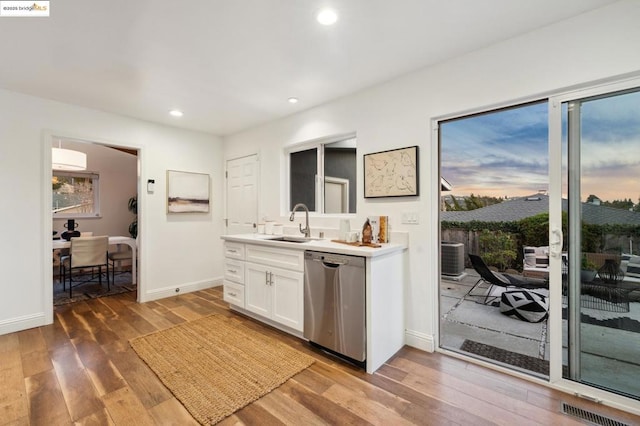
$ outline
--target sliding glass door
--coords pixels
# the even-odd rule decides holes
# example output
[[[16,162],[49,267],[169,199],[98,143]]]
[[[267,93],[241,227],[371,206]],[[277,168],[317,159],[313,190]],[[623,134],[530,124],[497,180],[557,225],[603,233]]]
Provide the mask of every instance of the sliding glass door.
[[[640,81],[636,79],[552,97],[544,101],[439,121],[441,209],[440,230],[439,347],[456,352],[583,390],[595,388],[640,400],[640,288]],[[548,318],[538,313],[548,311]]]
[[[562,258],[562,377],[640,400],[640,318],[640,88],[619,86],[572,94],[569,98],[552,100],[551,121],[558,124],[562,147],[562,185],[550,194],[563,202],[557,206],[568,213],[568,242],[563,249],[566,253]],[[551,222],[561,220],[557,211]]]
[[[440,347],[535,376],[547,377],[549,373],[549,351],[547,311],[549,289],[548,190],[548,108],[546,100],[440,121],[439,126],[441,186],[440,228],[441,232],[441,276],[439,290],[440,312]]]

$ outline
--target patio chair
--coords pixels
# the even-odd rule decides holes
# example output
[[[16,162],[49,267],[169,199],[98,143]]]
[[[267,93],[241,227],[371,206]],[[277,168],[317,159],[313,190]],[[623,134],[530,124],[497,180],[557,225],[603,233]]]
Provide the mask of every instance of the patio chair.
[[[491,296],[491,292],[494,286],[503,287],[506,289],[511,287],[523,289],[533,289],[548,288],[548,282],[544,280],[519,277],[509,274],[504,274],[497,272],[491,270],[480,256],[472,254],[468,254],[469,258],[474,269],[481,277],[468,292],[463,296],[484,296],[483,304],[487,304],[494,301],[498,296]],[[483,282],[490,284],[486,294],[472,294],[474,289]]]

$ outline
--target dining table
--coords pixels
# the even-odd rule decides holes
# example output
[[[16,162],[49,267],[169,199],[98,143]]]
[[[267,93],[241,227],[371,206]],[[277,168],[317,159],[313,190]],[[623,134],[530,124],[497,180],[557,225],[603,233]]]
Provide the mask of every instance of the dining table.
[[[137,244],[136,239],[130,237],[122,236],[108,236],[109,245],[116,245],[119,251],[121,245],[128,245],[131,249],[132,278],[132,283],[135,284],[137,283]],[[56,240],[53,240],[53,249],[71,248],[71,242],[64,239],[60,239]]]

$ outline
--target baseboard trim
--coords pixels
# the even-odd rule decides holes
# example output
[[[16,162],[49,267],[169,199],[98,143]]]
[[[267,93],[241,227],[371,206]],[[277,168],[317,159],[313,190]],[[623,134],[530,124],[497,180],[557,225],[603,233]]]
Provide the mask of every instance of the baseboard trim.
[[[7,319],[0,322],[0,335],[8,334],[19,331],[37,327],[47,325],[46,318],[44,313],[39,313],[13,318]]]
[[[430,352],[435,352],[435,341],[434,336],[416,331],[407,329],[405,332],[405,341],[406,345],[425,351]]]
[[[262,316],[253,313],[243,308],[230,304],[229,305],[230,310],[249,317],[294,336],[306,340],[302,332],[291,328],[282,324],[276,322]]]
[[[142,303],[174,296],[210,288],[222,285],[222,279],[215,279],[205,280],[187,283],[182,283],[158,289],[154,289],[146,292],[147,293],[141,295],[140,300]]]

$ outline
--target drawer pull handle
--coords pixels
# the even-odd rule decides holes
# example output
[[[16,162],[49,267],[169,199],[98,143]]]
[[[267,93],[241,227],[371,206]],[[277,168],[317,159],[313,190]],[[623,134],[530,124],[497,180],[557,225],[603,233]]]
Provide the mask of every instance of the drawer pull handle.
[[[229,295],[233,297],[237,297],[237,294],[232,292],[228,292],[228,296]]]
[[[233,269],[228,269],[228,272],[233,274],[237,273],[237,270]]]

